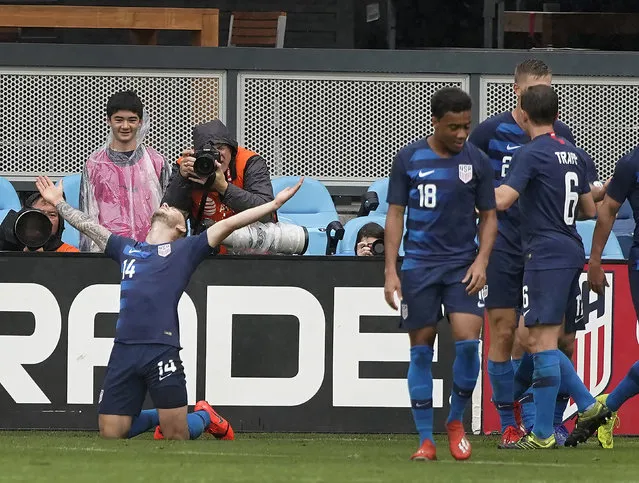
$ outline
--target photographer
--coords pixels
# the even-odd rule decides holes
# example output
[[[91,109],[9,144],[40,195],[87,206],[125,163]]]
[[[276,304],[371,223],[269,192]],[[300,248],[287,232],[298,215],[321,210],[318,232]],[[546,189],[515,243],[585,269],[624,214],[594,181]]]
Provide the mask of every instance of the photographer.
[[[26,200],[23,208],[18,212],[12,210],[8,213],[0,226],[0,250],[8,251],[67,252],[80,252],[77,248],[61,241],[64,228],[64,222],[60,217],[55,207],[43,199],[39,193],[35,193]]]
[[[378,223],[370,222],[361,227],[357,234],[355,249],[356,256],[384,256],[384,229]]]
[[[274,199],[268,166],[265,161],[259,154],[239,146],[225,125],[219,119],[198,125],[193,128],[193,149],[187,149],[177,162],[162,202],[190,213],[191,229],[192,233],[199,233],[202,229],[211,224],[253,207],[267,203]],[[276,221],[275,215],[269,214],[259,221],[266,222]]]

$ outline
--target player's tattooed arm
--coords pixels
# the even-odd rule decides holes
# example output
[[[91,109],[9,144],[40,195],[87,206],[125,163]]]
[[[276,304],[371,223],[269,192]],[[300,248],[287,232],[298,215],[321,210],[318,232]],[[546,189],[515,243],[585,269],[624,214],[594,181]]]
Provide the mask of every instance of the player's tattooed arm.
[[[94,241],[100,249],[102,251],[104,251],[108,240],[111,234],[107,229],[97,223],[88,215],[74,208],[65,201],[61,200],[55,206],[58,211],[63,218],[82,233]]]
[[[63,180],[56,186],[47,176],[39,176],[36,180],[36,186],[43,199],[54,206],[55,206],[60,215],[73,226],[96,243],[100,250],[104,251],[108,240],[111,234],[107,229],[98,224],[90,217],[81,211],[75,209],[64,200]]]

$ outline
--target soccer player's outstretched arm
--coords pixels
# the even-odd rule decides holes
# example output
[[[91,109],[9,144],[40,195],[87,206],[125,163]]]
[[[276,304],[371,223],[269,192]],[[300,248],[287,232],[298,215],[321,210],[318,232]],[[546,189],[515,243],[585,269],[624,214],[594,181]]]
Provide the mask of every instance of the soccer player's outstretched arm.
[[[603,201],[598,210],[598,215],[593,236],[589,263],[588,278],[590,289],[599,295],[603,295],[607,283],[601,263],[602,253],[610,234],[618,212],[622,204],[626,199],[634,187],[636,178],[634,166],[630,162],[630,158],[623,157],[617,164]]]
[[[97,223],[88,215],[74,208],[65,201],[63,197],[63,181],[61,181],[57,187],[48,177],[38,177],[36,181],[36,186],[41,195],[45,200],[54,205],[61,216],[68,222],[82,233],[94,241],[103,252],[112,233]]]
[[[273,201],[248,209],[216,223],[207,229],[208,244],[212,247],[216,247],[234,231],[250,224],[258,221],[268,214],[276,211],[299,190],[305,178],[301,177],[297,184],[292,187],[288,187],[279,192]]]
[[[597,213],[597,209],[593,197],[592,192],[589,192],[579,195],[578,203],[577,220],[586,220],[591,219],[595,217]]]

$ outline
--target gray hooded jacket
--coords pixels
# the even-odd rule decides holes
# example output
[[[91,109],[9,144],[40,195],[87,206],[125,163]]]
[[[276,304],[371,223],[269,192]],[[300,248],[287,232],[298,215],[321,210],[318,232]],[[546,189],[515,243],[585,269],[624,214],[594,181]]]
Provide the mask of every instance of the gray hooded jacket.
[[[267,163],[260,155],[254,155],[247,161],[244,172],[244,184],[243,189],[230,183],[221,201],[236,213],[264,204],[274,199],[269,170]],[[233,154],[229,167],[232,180],[237,178],[235,159],[238,148],[238,144],[226,126],[219,119],[198,125],[193,128],[193,147],[196,152],[210,142],[214,144],[226,144],[230,146]],[[162,202],[192,213],[192,202],[191,193],[193,189],[200,190],[201,186],[181,176],[179,172],[179,167],[176,162],[173,166],[172,175],[164,195]],[[273,217],[269,215],[260,221],[266,222],[273,221]]]

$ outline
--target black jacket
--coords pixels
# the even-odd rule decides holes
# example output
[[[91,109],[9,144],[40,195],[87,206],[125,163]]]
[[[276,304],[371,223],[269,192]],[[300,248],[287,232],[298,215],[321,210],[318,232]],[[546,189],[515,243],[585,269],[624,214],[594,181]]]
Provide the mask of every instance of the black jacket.
[[[257,206],[264,204],[274,199],[269,170],[267,163],[260,155],[254,155],[247,162],[245,167],[243,189],[229,183],[228,188],[221,201],[236,213]],[[226,144],[230,146],[233,154],[229,167],[232,180],[237,178],[235,159],[238,147],[238,143],[231,135],[227,127],[219,119],[202,124],[193,127],[193,147],[196,152],[209,142],[215,144]],[[192,213],[192,202],[191,193],[193,189],[201,189],[201,185],[182,177],[179,172],[179,167],[177,163],[173,165],[171,177],[163,198],[161,202]],[[272,215],[267,215],[262,221],[267,222],[272,220]]]

